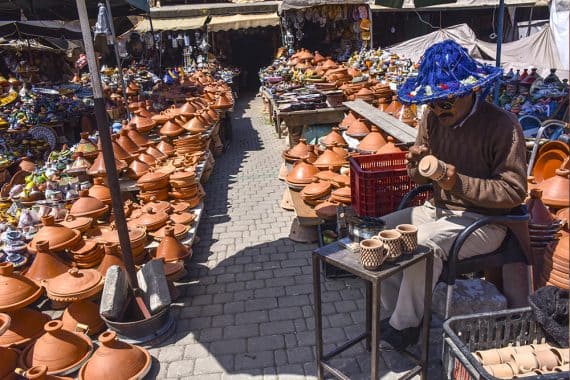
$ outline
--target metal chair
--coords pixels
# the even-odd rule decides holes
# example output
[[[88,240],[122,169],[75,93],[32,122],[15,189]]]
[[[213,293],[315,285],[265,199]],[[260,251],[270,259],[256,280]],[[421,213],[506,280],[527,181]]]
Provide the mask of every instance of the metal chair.
[[[511,210],[508,215],[500,216],[487,216],[476,221],[460,232],[454,241],[450,250],[447,261],[445,261],[442,273],[438,280],[447,284],[445,311],[444,319],[449,318],[454,287],[458,275],[467,274],[501,267],[506,264],[515,263],[525,263],[527,267],[527,281],[529,293],[533,290],[532,277],[532,268],[530,246],[530,239],[528,231],[528,224],[529,216],[526,206],[522,205]],[[504,225],[507,229],[507,234],[501,246],[496,250],[490,253],[460,260],[459,253],[463,245],[471,234],[481,227],[490,224]],[[433,190],[432,184],[425,184],[417,187],[405,195],[400,204],[398,210],[405,208],[415,197],[422,193]]]

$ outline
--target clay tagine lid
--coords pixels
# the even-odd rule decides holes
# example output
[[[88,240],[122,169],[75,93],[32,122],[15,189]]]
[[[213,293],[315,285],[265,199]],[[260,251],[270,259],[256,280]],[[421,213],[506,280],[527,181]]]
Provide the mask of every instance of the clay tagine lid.
[[[191,223],[195,220],[195,216],[193,213],[187,212],[175,212],[170,215],[170,220],[171,220],[175,223],[186,225]]]
[[[42,218],[42,223],[43,225],[28,245],[28,249],[32,252],[36,252],[36,243],[43,240],[48,241],[51,252],[56,252],[64,250],[74,245],[81,240],[81,234],[77,231],[63,226],[54,222],[54,216],[49,215]]]
[[[85,132],[80,133],[81,138],[78,144],[74,153],[76,156],[78,153],[82,153],[84,157],[88,159],[90,158],[92,159],[96,157],[98,153],[98,149],[96,145],[92,143],[89,139],[89,133]]]
[[[2,334],[0,334],[0,347],[23,347],[30,342],[43,334],[43,325],[50,320],[50,316],[30,308],[21,309],[9,312],[9,315],[12,320],[7,330]]]
[[[132,155],[137,153],[141,151],[143,149],[138,145],[129,137],[128,132],[129,131],[124,128],[120,130],[119,137],[118,136],[117,142],[125,151]]]
[[[106,214],[109,210],[109,206],[104,204],[102,201],[96,198],[89,196],[89,190],[83,190],[79,192],[80,198],[75,201],[72,206],[69,212],[71,216],[72,215],[78,217],[90,217],[96,219]]]
[[[100,347],[95,351],[93,355],[81,369],[78,378],[81,380],[89,380],[130,379],[143,379],[148,373],[152,363],[150,354],[144,349],[138,346],[133,345],[117,340],[115,331],[108,331],[103,333],[99,337]]]
[[[304,187],[302,191],[301,190],[301,195],[310,197],[319,196],[326,194],[330,192],[332,186],[330,182],[325,181],[319,182],[319,180],[315,178],[312,183]]]
[[[21,374],[24,378],[31,380],[74,380],[70,377],[64,377],[52,375],[47,375],[48,367],[45,365],[36,366],[32,367],[26,371]]]
[[[79,324],[87,327],[87,334],[91,336],[98,334],[105,328],[105,323],[101,318],[99,312],[99,306],[97,303],[87,300],[71,303],[65,310],[62,316],[63,328],[68,331],[75,332]]]
[[[137,130],[135,125],[131,123],[128,127],[128,136],[134,143],[140,147],[145,147],[151,144],[151,142],[145,137],[140,133]]]
[[[72,302],[88,298],[96,294],[102,289],[103,281],[101,274],[97,270],[91,269],[85,269],[71,268],[65,273],[47,281],[46,287],[48,296],[51,299],[64,302]]]
[[[380,148],[376,151],[376,154],[400,153],[402,152],[402,149],[401,149],[395,145],[395,141],[393,137],[388,135],[387,139],[387,143]]]
[[[171,120],[169,120],[160,128],[159,133],[162,135],[171,137],[175,137],[180,135],[185,132],[185,129],[183,128],[179,125]]]
[[[370,132],[369,128],[368,127],[361,119],[357,119],[349,125],[348,129],[346,132],[346,134],[352,137],[358,138],[367,136]]]
[[[171,203],[166,201],[159,201],[154,197],[152,197],[150,202],[146,203],[144,206],[145,209],[152,209],[153,211],[158,212],[162,211],[168,213],[172,208],[173,207]]]
[[[31,280],[19,274],[14,273],[13,263],[9,262],[0,263],[0,312],[8,312],[22,308],[36,301],[43,294],[43,289]]]
[[[128,174],[130,178],[134,179],[138,179],[149,171],[150,167],[149,165],[137,159],[134,159],[130,164],[128,168]]]
[[[364,152],[375,152],[385,145],[387,142],[377,126],[372,126],[369,134],[364,137],[358,146],[358,150]]]
[[[341,136],[340,129],[337,127],[333,127],[331,132],[324,137],[320,142],[326,146],[337,144],[335,145],[342,147],[347,147],[348,145],[346,141],[342,135]]]
[[[60,224],[65,227],[76,230],[80,232],[84,232],[88,230],[91,226],[93,222],[93,218],[87,217],[78,217],[68,214],[65,218]]]
[[[87,174],[91,176],[105,176],[107,173],[102,152],[99,152],[98,156],[94,161],[90,168],[87,170]],[[119,172],[127,168],[127,164],[125,162],[115,159],[115,166],[117,171]]]
[[[162,152],[155,147],[151,145],[149,145],[145,151],[145,153],[153,157],[154,158],[159,161],[167,158],[167,155]]]
[[[113,149],[114,154],[115,158],[121,161],[128,162],[132,161],[133,157],[133,155],[122,148],[122,146],[118,143],[117,138],[118,136],[114,133],[111,137]]]
[[[29,368],[33,366],[44,365],[49,366],[48,375],[54,375],[64,372],[68,372],[80,366],[89,356],[93,348],[92,342],[86,335],[73,333],[62,329],[64,322],[55,320],[46,323],[44,327],[45,333],[32,345],[26,348],[19,360],[19,364],[24,367]]]
[[[542,201],[549,206],[558,208],[570,206],[570,157],[567,157],[561,166],[561,168],[556,170],[556,175],[541,182],[538,188],[542,190]]]
[[[146,240],[147,234],[145,228],[141,227],[128,227],[129,238],[132,245],[136,245],[140,244]],[[113,230],[104,231],[99,238],[103,241],[116,244],[120,244],[119,241],[118,231],[113,229]]]
[[[528,210],[530,216],[529,225],[536,226],[541,226],[545,227],[552,226],[555,221],[554,217],[542,201],[543,192],[539,189],[532,189],[530,192],[530,197],[526,203]]]
[[[20,354],[19,350],[4,347],[0,347],[0,358],[3,360],[0,360],[0,379],[7,380],[16,380],[17,378],[15,371],[18,365],[18,358]]]
[[[168,156],[170,156],[175,153],[175,148],[166,140],[168,140],[166,136],[161,136],[161,140],[156,147],[156,148],[164,154]]]
[[[123,269],[125,269],[125,265],[123,261],[119,245],[116,243],[106,242],[104,246],[104,250],[105,254],[102,261],[97,269],[102,276],[106,276],[107,270],[113,265],[117,265]]]
[[[156,122],[154,121],[154,117],[150,118],[143,117],[142,115],[138,114],[137,115],[135,111],[135,115],[129,122],[129,124],[133,124],[135,125],[137,130],[142,133],[146,133],[156,126]]]
[[[97,177],[93,179],[94,185],[90,187],[88,191],[88,195],[97,199],[98,199],[105,204],[110,205],[112,200],[111,201],[111,196],[110,189],[104,183],[103,178]]]
[[[69,266],[55,254],[51,253],[49,249],[49,241],[37,241],[36,246],[37,252],[32,264],[25,274],[25,276],[39,284],[44,280],[48,280],[68,271]]]
[[[191,248],[184,245],[177,240],[174,235],[174,228],[170,226],[167,226],[164,232],[165,236],[163,237],[156,250],[156,259],[163,259],[167,262],[182,260],[191,256],[192,252]]]
[[[335,168],[340,168],[342,165],[346,164],[346,160],[341,156],[333,151],[333,147],[328,147],[317,159],[314,164],[317,168],[321,168],[325,169],[332,165]]]
[[[132,220],[133,225],[145,227],[150,231],[153,231],[158,229],[164,225],[168,219],[168,214],[163,211],[156,211],[152,208],[147,208],[146,214],[145,212],[138,218]]]
[[[286,177],[286,181],[295,184],[308,184],[312,182],[312,177],[320,171],[315,165],[309,163],[305,160],[299,160],[293,167]]]
[[[296,159],[304,158],[308,155],[309,151],[309,147],[305,139],[301,138],[297,144],[286,152],[287,155],[293,158],[298,158]]]

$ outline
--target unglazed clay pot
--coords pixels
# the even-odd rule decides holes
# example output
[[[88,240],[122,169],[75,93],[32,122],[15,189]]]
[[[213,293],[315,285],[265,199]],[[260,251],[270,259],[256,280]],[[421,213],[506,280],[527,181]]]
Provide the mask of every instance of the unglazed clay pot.
[[[135,117],[134,117],[130,120],[129,124],[133,124],[135,125],[137,130],[142,133],[147,133],[151,130],[156,126],[156,122],[154,120],[154,115],[151,119],[141,116],[140,113],[135,112]]]
[[[52,215],[42,217],[42,221],[43,227],[38,231],[32,240],[28,245],[28,250],[32,252],[36,252],[36,243],[43,240],[49,242],[49,247],[52,252],[59,252],[71,247],[76,244],[81,240],[81,235],[79,232],[55,223]]]
[[[25,276],[39,284],[44,280],[48,280],[68,271],[69,266],[60,258],[55,254],[50,252],[49,247],[49,241],[36,241],[36,249],[37,249],[35,258],[30,268],[26,271]]]
[[[48,367],[45,365],[41,365],[39,366],[35,366],[29,369],[21,374],[24,378],[32,380],[74,380],[70,377],[64,377],[52,375],[47,375]]]
[[[161,136],[161,140],[156,147],[157,149],[167,156],[172,156],[175,152],[175,150],[173,146],[168,142],[168,138],[165,136]]]
[[[73,333],[62,329],[64,323],[60,321],[51,321],[46,323],[44,327],[45,333],[32,345],[27,347],[23,352],[19,360],[19,365],[25,368],[29,368],[33,366],[44,365],[48,366],[48,374],[55,375],[66,372],[70,372],[74,369],[82,365],[89,357],[93,349],[93,345],[90,339],[86,335]]]
[[[65,310],[62,316],[63,329],[68,331],[75,332],[78,330],[78,325],[82,325],[87,327],[87,335],[94,336],[98,334],[105,328],[105,324],[99,314],[99,306],[97,303],[87,300],[77,302],[71,303]]]
[[[309,151],[309,147],[305,139],[301,138],[297,144],[286,152],[286,155],[294,159],[299,159],[304,158],[308,155]]]
[[[123,261],[119,245],[115,243],[106,242],[104,246],[104,250],[105,254],[98,268],[98,270],[102,276],[106,276],[107,270],[113,265],[117,265],[123,269],[125,269],[125,265]]]
[[[314,163],[314,167],[315,166],[320,169],[326,169],[332,166],[335,170],[339,170],[341,166],[347,163],[346,159],[341,156],[333,151],[333,147],[328,147],[317,159]]]
[[[75,158],[80,152],[86,159],[90,160],[95,159],[98,154],[98,150],[96,145],[92,143],[89,139],[89,133],[85,132],[80,133],[81,139],[76,148],[74,154]]]
[[[149,171],[150,167],[149,165],[137,159],[136,159],[132,162],[131,162],[128,168],[127,175],[132,179],[138,179]]]
[[[93,179],[94,185],[88,189],[88,195],[95,198],[100,200],[102,202],[107,205],[111,205],[112,200],[111,199],[111,195],[109,187],[105,186],[103,178],[97,177]]]
[[[159,162],[165,161],[164,160],[168,157],[154,146],[148,146],[146,150],[145,149],[145,153],[151,156],[157,160]]]
[[[114,155],[116,159],[124,162],[128,164],[129,163],[134,159],[134,155],[128,152],[120,146],[117,140],[118,140],[118,135],[114,133],[111,137]],[[100,146],[100,150],[102,151],[102,149]]]
[[[78,217],[90,217],[96,219],[105,215],[109,210],[109,206],[105,204],[100,200],[96,198],[89,196],[89,190],[83,190],[79,192],[80,198],[75,201],[72,206],[69,212],[71,216],[72,215]]]
[[[161,127],[159,133],[164,136],[173,137],[179,136],[180,135],[185,132],[185,129],[183,128],[172,120],[169,120]]]
[[[135,125],[131,124],[128,128],[128,137],[136,144],[140,147],[146,147],[150,145],[151,143],[148,139],[138,132]]]
[[[149,371],[152,363],[151,356],[145,349],[117,340],[116,333],[112,331],[107,331],[100,335],[99,339],[101,346],[95,351],[93,355],[81,369],[78,378],[81,380],[104,380],[115,379],[119,380],[136,379],[143,379]]]
[[[570,206],[570,157],[565,160],[560,169],[556,169],[556,175],[541,182],[538,188],[543,191],[542,201],[548,206],[560,208]]]
[[[543,192],[539,189],[532,189],[530,192],[530,198],[527,200],[526,204],[530,216],[529,225],[537,226],[541,226],[545,227],[552,226],[555,221],[554,217],[547,208],[542,201],[542,196]]]
[[[103,289],[103,278],[99,272],[93,269],[85,269],[71,268],[65,273],[46,281],[46,287],[48,298],[60,302],[75,302],[81,300],[87,299],[96,295]]]
[[[0,347],[0,379],[7,380],[14,380],[18,379],[18,378],[15,372],[18,364],[18,359],[20,352],[16,349]]]
[[[320,142],[326,146],[337,144],[335,145],[342,147],[347,147],[348,145],[346,141],[340,133],[340,129],[337,127],[333,127],[331,132],[324,137]]]
[[[79,231],[80,233],[84,233],[91,228],[94,219],[89,217],[78,217],[68,214],[60,224],[65,227],[75,230]]]
[[[174,235],[174,229],[170,226],[165,229],[164,234],[165,234],[156,250],[156,258],[160,259],[164,259],[164,261],[169,262],[181,260],[191,257],[192,253],[192,249],[184,245],[177,240]]]
[[[97,177],[98,176],[106,176],[107,173],[102,152],[99,152],[97,157],[91,166],[87,171],[88,175]],[[127,163],[126,163],[115,158],[115,165],[117,172],[121,172],[123,170],[127,168]]]
[[[370,129],[362,119],[357,119],[349,125],[346,134],[354,138],[363,138],[369,134],[370,133]]]
[[[117,143],[128,153],[132,155],[138,153],[142,151],[142,148],[137,145],[128,135],[128,131],[125,129],[121,129],[119,136],[117,139]]]
[[[43,334],[43,326],[51,319],[49,315],[40,312],[29,308],[23,308],[6,313],[11,317],[10,327],[2,334],[0,334],[0,347],[9,347],[24,348],[35,339]]]
[[[401,149],[395,145],[395,141],[393,137],[389,136],[388,136],[386,140],[388,142],[376,151],[376,154],[384,154],[401,153],[403,149]]]
[[[308,184],[312,182],[313,176],[319,172],[318,168],[312,164],[308,163],[306,159],[304,160],[299,160],[293,167],[286,177],[286,181],[289,183],[298,184]]]

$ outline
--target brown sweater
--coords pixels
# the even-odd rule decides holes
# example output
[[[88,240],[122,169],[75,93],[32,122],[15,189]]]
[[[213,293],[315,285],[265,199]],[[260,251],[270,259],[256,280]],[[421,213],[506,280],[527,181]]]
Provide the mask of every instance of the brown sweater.
[[[445,191],[434,182],[434,200],[437,207],[455,210],[465,210],[488,215],[502,215],[523,202],[527,193],[526,168],[526,149],[522,129],[515,116],[487,102],[482,102],[472,116],[461,126],[455,129],[439,126],[436,117],[429,111],[422,117],[415,145],[424,144],[429,147],[429,152],[444,162],[454,165],[458,174],[458,179],[452,191]],[[415,182],[425,183],[429,180],[420,175],[415,167],[408,171]]]

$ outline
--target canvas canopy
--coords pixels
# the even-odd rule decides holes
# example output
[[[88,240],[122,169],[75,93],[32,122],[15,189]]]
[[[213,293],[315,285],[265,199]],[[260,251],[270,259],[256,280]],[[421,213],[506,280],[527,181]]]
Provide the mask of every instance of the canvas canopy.
[[[212,16],[211,20],[208,24],[208,31],[214,32],[241,29],[260,27],[277,26],[280,24],[280,20],[276,13],[263,13],[259,14],[240,14],[228,16]]]
[[[374,5],[370,6],[374,11],[382,10],[386,10],[390,11],[391,8],[410,9],[422,8],[438,10],[447,9],[468,8],[497,7],[499,4],[499,0],[376,0]],[[505,0],[505,6],[548,6],[549,0]]]
[[[501,62],[503,68],[507,70],[512,67],[521,69],[536,66],[541,75],[547,75],[551,68],[556,68],[558,75],[562,78],[568,78],[569,73],[561,62],[551,28],[547,25],[539,32],[516,41],[502,44]],[[425,50],[434,44],[447,39],[452,39],[467,49],[470,55],[477,59],[494,63],[496,52],[496,44],[482,41],[478,39],[472,29],[466,24],[461,24],[433,32],[389,47],[388,50],[394,52],[403,57],[418,61]]]
[[[369,1],[357,0],[283,0],[279,7],[279,15],[284,11],[308,8],[316,6],[331,5],[361,4],[369,5]]]
[[[169,18],[160,19],[158,18],[153,18],[152,23],[154,31],[168,31],[189,30],[202,28],[207,19],[207,16],[201,16],[199,17]],[[148,19],[143,19],[135,25],[134,30],[140,33],[145,33],[151,31],[150,23]]]

